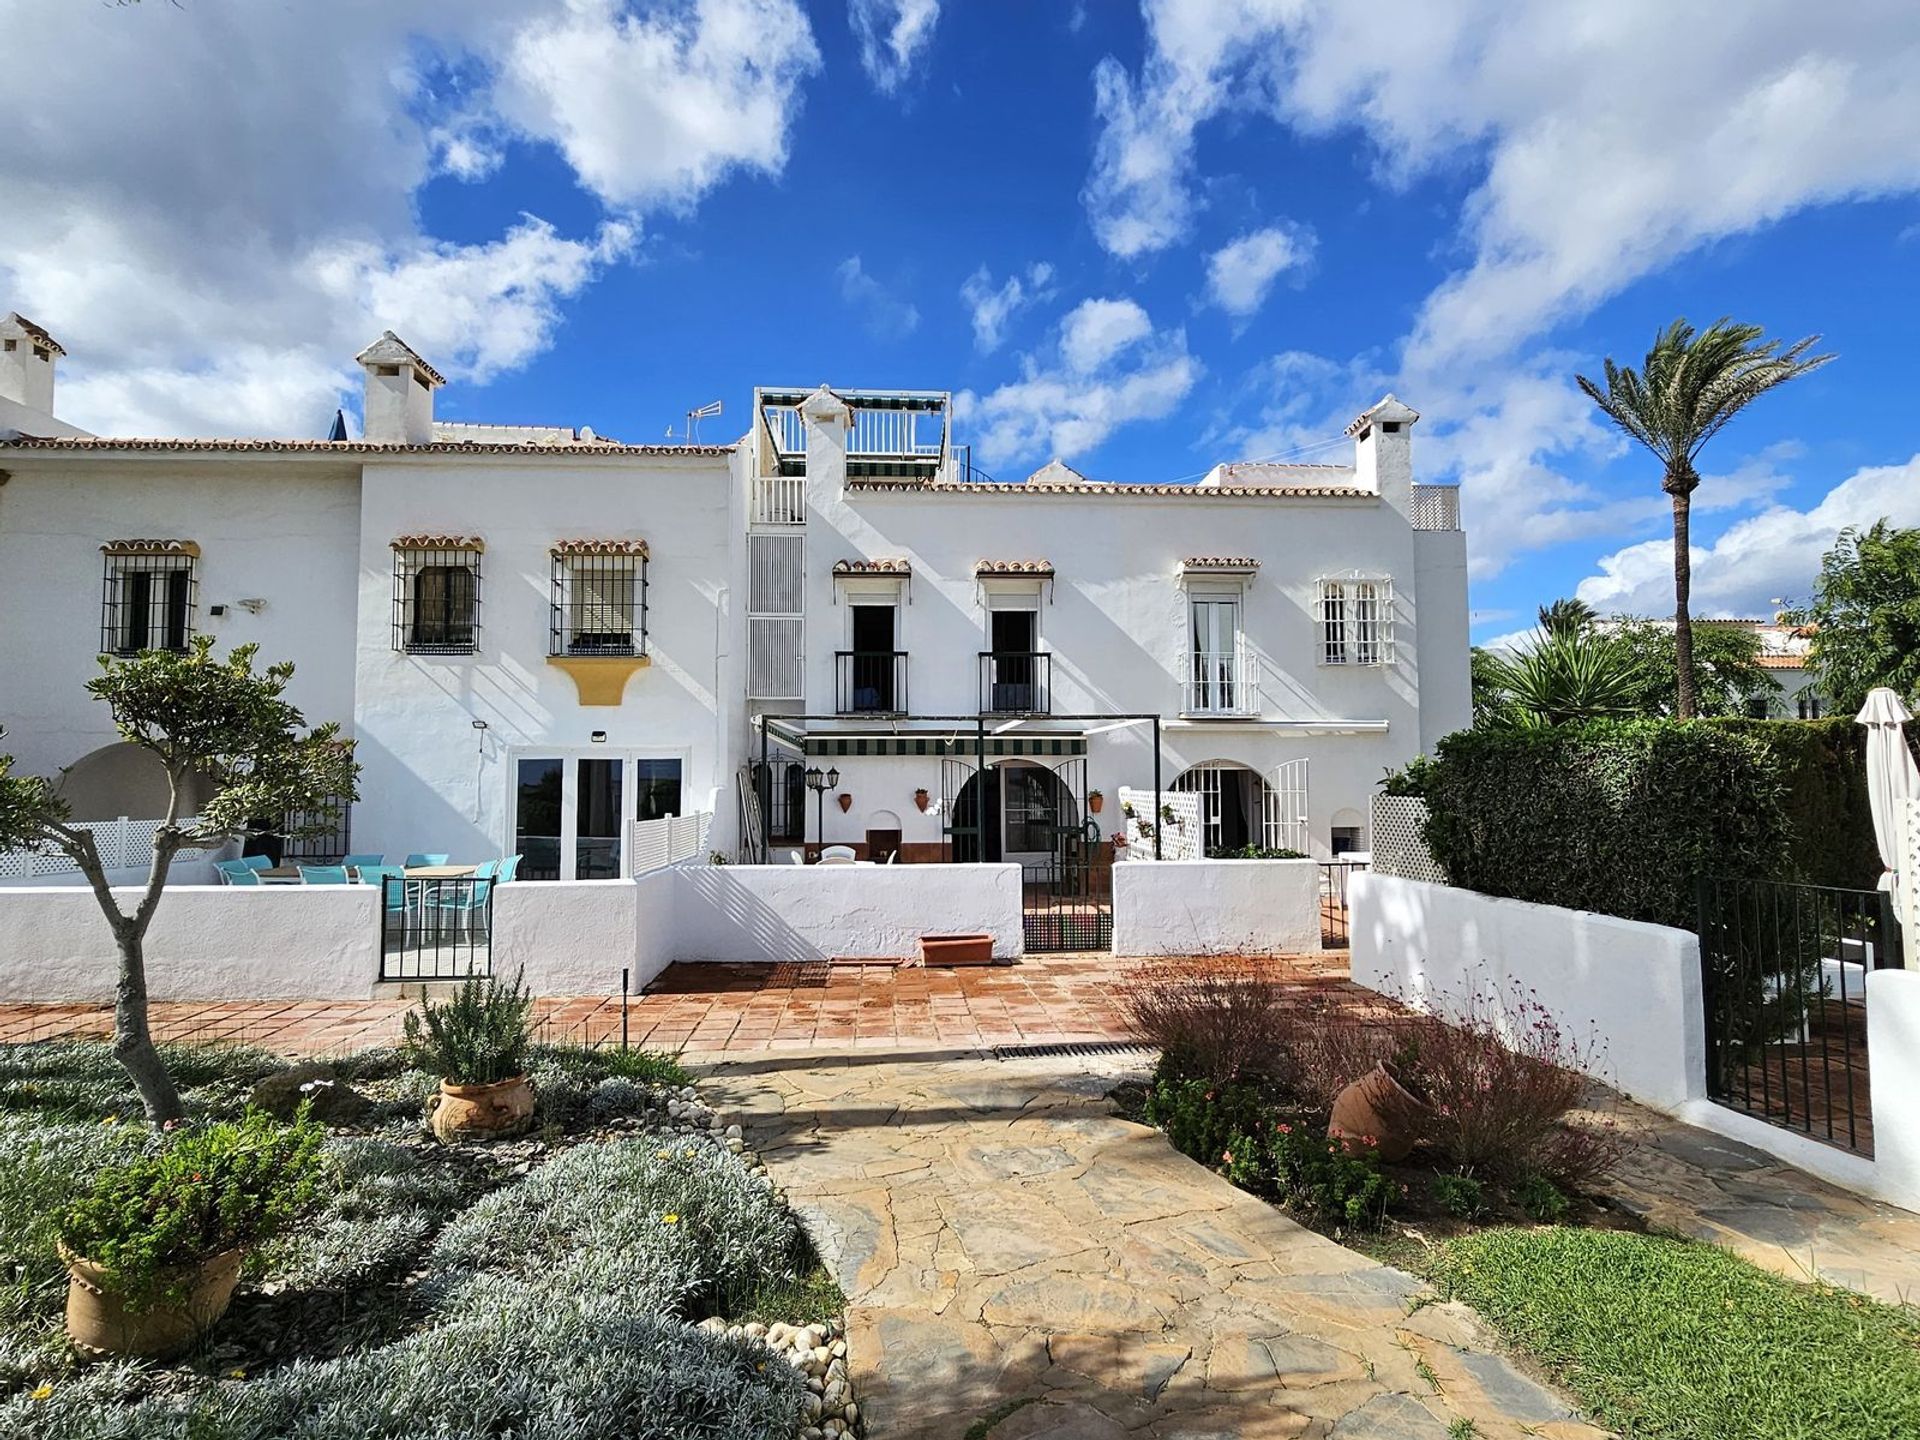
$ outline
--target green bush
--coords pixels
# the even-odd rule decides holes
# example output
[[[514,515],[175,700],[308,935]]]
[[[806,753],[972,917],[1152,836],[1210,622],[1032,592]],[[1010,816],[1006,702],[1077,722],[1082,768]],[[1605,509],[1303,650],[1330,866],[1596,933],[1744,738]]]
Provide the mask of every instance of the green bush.
[[[166,1272],[272,1237],[303,1213],[318,1195],[323,1128],[303,1110],[293,1126],[283,1126],[262,1112],[249,1111],[243,1120],[178,1131],[156,1151],[102,1171],[59,1220],[59,1239],[70,1251],[99,1265],[131,1301],[148,1303],[164,1298],[181,1283]]]
[[[1165,1063],[1149,1092],[1145,1108],[1146,1122],[1164,1131],[1174,1148],[1210,1167],[1219,1167],[1229,1140],[1234,1134],[1263,1131],[1270,1108],[1257,1085],[1247,1082],[1181,1078],[1167,1073]]]
[[[151,1141],[151,1134],[138,1125],[66,1122],[35,1126],[21,1117],[0,1116],[0,1328],[32,1315],[52,1313],[64,1295],[66,1274],[55,1247],[60,1218],[101,1169],[136,1157]]]
[[[1248,844],[1238,848],[1216,852],[1208,857],[1216,859],[1255,859],[1280,860],[1309,858],[1305,853],[1293,849],[1255,844]]]
[[[1254,1193],[1276,1198],[1290,1210],[1349,1229],[1373,1229],[1382,1224],[1401,1187],[1381,1171],[1376,1152],[1369,1149],[1353,1150],[1313,1128],[1271,1118],[1260,1128],[1231,1135],[1222,1156],[1223,1173],[1235,1184]]]
[[[1431,1188],[1434,1199],[1447,1213],[1457,1218],[1470,1220],[1485,1215],[1487,1208],[1487,1198],[1484,1183],[1470,1175],[1441,1173],[1434,1177]]]
[[[1794,849],[1785,802],[1786,788],[1774,751],[1748,733],[1706,721],[1682,722],[1635,720],[1512,731],[1462,731],[1443,738],[1425,780],[1428,846],[1452,883],[1489,894],[1673,925],[1691,926],[1696,908],[1694,882],[1702,875],[1786,876]]]
[[[404,1021],[405,1051],[412,1062],[454,1085],[486,1085],[524,1074],[531,1040],[531,997],[519,975],[504,983],[492,975],[467,979],[451,999],[441,1004],[423,996],[418,1009],[407,1014]]]
[[[1514,1198],[1528,1217],[1540,1223],[1559,1223],[1571,1208],[1569,1199],[1552,1180],[1543,1175],[1535,1174],[1524,1180],[1514,1191]]]

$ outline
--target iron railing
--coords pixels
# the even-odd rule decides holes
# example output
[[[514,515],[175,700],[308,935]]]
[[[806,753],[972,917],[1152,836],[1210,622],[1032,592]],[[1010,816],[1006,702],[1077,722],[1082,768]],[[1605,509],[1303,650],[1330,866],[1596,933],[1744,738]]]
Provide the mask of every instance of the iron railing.
[[[492,906],[494,881],[485,878],[409,879],[391,875],[382,881],[381,974],[382,981],[453,980],[492,973]]]
[[[1051,652],[978,652],[978,706],[981,713],[995,715],[1043,715],[1051,713]]]
[[[1022,865],[1024,946],[1029,953],[1110,950],[1114,941],[1110,866],[1092,849],[1062,853],[1040,864]]]
[[[408,547],[396,548],[393,584],[393,649],[402,653],[440,655],[471,654],[477,652],[480,633],[481,550],[476,547],[460,548]]]
[[[194,635],[199,586],[194,555],[179,550],[141,551],[110,550],[105,556],[100,651],[127,656],[148,650],[186,651]]]
[[[646,656],[648,613],[648,557],[642,552],[596,550],[552,555],[549,655],[558,656]]]
[[[1865,998],[1867,976],[1874,970],[1900,966],[1900,936],[1888,893],[1772,881],[1708,878],[1698,884],[1698,906],[1709,1097],[1722,1105],[1857,1153],[1872,1154],[1871,1111],[1867,1085]]]
[[[1258,667],[1254,655],[1245,651],[1223,652],[1190,652],[1183,688],[1181,710],[1184,715],[1219,716],[1258,715],[1260,707]]]
[[[1333,860],[1319,863],[1320,887],[1322,948],[1343,949],[1349,946],[1351,932],[1348,899],[1348,882],[1354,872],[1370,869],[1368,861]]]
[[[908,710],[907,668],[908,651],[838,651],[836,655],[836,715],[903,714]]]

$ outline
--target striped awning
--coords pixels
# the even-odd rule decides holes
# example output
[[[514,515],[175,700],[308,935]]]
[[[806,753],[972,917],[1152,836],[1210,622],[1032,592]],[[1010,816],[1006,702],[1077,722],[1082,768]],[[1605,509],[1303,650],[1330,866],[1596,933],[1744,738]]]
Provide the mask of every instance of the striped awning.
[[[805,754],[810,757],[914,756],[968,758],[978,754],[979,736],[945,733],[870,735],[814,734],[805,737]],[[1086,738],[1080,735],[988,735],[983,743],[988,758],[1027,757],[1083,757],[1087,752]]]

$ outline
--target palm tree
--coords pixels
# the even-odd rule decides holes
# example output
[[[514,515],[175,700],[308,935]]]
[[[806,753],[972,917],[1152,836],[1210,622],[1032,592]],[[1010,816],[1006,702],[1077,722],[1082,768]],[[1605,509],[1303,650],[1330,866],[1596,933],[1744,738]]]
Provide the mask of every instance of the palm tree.
[[[1581,388],[1618,427],[1653,453],[1663,467],[1662,488],[1670,498],[1673,513],[1677,718],[1692,718],[1696,710],[1690,615],[1690,498],[1700,481],[1694,462],[1704,443],[1761,394],[1819,367],[1835,357],[1807,353],[1820,337],[1812,335],[1783,348],[1780,341],[1764,340],[1761,326],[1734,323],[1724,317],[1701,333],[1679,318],[1658,335],[1640,373],[1605,360],[1605,388],[1583,375],[1575,376]]]
[[[1581,631],[1593,625],[1598,617],[1590,604],[1577,598],[1562,598],[1538,609],[1539,626],[1549,634]]]

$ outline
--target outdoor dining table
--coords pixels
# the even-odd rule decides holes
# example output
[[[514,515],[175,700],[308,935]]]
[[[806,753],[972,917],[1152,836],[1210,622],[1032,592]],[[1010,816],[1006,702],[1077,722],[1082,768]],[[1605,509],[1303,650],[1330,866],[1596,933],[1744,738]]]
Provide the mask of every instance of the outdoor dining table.
[[[408,867],[402,872],[406,880],[443,880],[469,878],[475,874],[478,865],[447,864]],[[263,884],[300,884],[303,880],[298,866],[279,866],[257,872]]]

